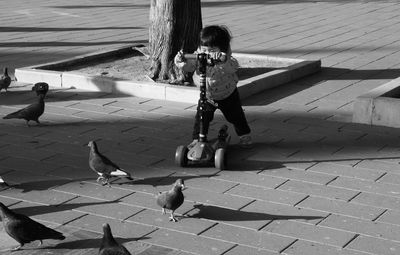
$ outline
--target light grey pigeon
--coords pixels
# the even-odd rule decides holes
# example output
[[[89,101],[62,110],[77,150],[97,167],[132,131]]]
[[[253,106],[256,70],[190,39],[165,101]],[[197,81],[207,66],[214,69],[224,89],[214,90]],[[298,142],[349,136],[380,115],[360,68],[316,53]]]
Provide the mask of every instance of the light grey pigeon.
[[[14,212],[8,208],[2,203],[0,201],[0,213],[4,228],[8,235],[17,241],[20,245],[14,248],[13,250],[19,250],[25,243],[29,243],[36,240],[40,241],[39,245],[41,245],[43,240],[47,239],[51,239],[64,240],[65,236],[61,233],[57,231],[47,227],[44,225],[31,219],[27,216],[20,214]]]
[[[103,236],[101,245],[99,251],[98,255],[131,255],[131,253],[122,245],[117,242],[114,238],[111,231],[109,224],[105,223],[103,225]]]
[[[185,187],[184,185],[184,181],[181,179],[177,179],[173,185],[173,186],[169,191],[159,192],[156,196],[156,201],[159,206],[162,207],[162,213],[164,214],[166,213],[166,209],[170,210],[170,220],[176,222],[177,220],[174,216],[174,211],[182,205],[184,201],[184,196],[182,192],[182,191]]]
[[[42,94],[38,96],[38,98],[37,102],[17,111],[9,114],[2,118],[5,119],[15,119],[13,118],[20,119],[25,119],[28,126],[29,126],[29,121],[31,120],[36,121],[40,125],[39,118],[44,112],[45,107],[44,98],[44,94],[43,96]]]
[[[8,67],[4,68],[4,72],[2,76],[0,78],[0,93],[2,89],[5,89],[6,93],[7,91],[7,90],[11,83],[11,78],[8,74],[8,69],[6,68]]]
[[[89,164],[90,168],[98,174],[97,183],[102,179],[102,184],[110,186],[109,181],[110,177],[124,177],[130,180],[134,180],[133,179],[130,174],[126,171],[122,169],[105,156],[100,153],[98,149],[97,144],[93,141],[89,141],[88,145],[90,147],[89,160]]]

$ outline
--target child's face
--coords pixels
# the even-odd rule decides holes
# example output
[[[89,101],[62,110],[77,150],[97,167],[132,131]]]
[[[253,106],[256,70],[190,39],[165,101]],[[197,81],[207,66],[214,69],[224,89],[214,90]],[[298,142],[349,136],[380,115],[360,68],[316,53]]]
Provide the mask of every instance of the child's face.
[[[205,53],[209,54],[210,53],[214,53],[221,52],[220,48],[218,47],[202,46],[200,46],[200,51],[201,53]]]

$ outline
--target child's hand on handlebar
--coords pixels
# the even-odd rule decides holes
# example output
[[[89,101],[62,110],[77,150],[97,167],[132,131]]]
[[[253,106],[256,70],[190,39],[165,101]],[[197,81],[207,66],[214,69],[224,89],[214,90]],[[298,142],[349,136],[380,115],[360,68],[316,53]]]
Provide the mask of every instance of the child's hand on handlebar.
[[[226,54],[223,52],[218,51],[216,52],[210,52],[209,54],[209,58],[210,58],[215,61],[220,62],[225,62],[227,59]]]
[[[175,65],[179,67],[180,66],[181,66],[185,63],[186,59],[185,60],[184,54],[182,50],[180,50],[176,55],[174,59],[174,61]]]

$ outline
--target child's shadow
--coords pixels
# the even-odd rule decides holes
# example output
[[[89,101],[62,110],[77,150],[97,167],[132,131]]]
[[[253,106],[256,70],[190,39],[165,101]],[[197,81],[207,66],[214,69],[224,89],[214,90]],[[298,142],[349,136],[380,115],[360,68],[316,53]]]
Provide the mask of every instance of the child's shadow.
[[[226,157],[227,163],[227,170],[234,171],[259,171],[263,170],[268,169],[282,168],[283,166],[282,162],[276,161],[269,161],[255,160],[249,159],[252,155],[263,152],[267,148],[269,148],[268,144],[262,143],[255,143],[247,148],[243,148],[238,145],[230,145],[227,149]]]

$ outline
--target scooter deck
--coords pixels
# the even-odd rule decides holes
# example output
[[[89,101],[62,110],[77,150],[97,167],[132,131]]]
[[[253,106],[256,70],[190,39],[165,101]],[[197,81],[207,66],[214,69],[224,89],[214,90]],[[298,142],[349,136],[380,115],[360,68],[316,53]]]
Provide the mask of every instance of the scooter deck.
[[[213,162],[214,160],[215,153],[218,149],[222,148],[225,149],[228,147],[230,140],[231,136],[229,135],[223,140],[217,138],[210,140],[206,142],[197,142],[193,147],[188,150],[187,156],[189,161],[198,163],[205,162]]]

